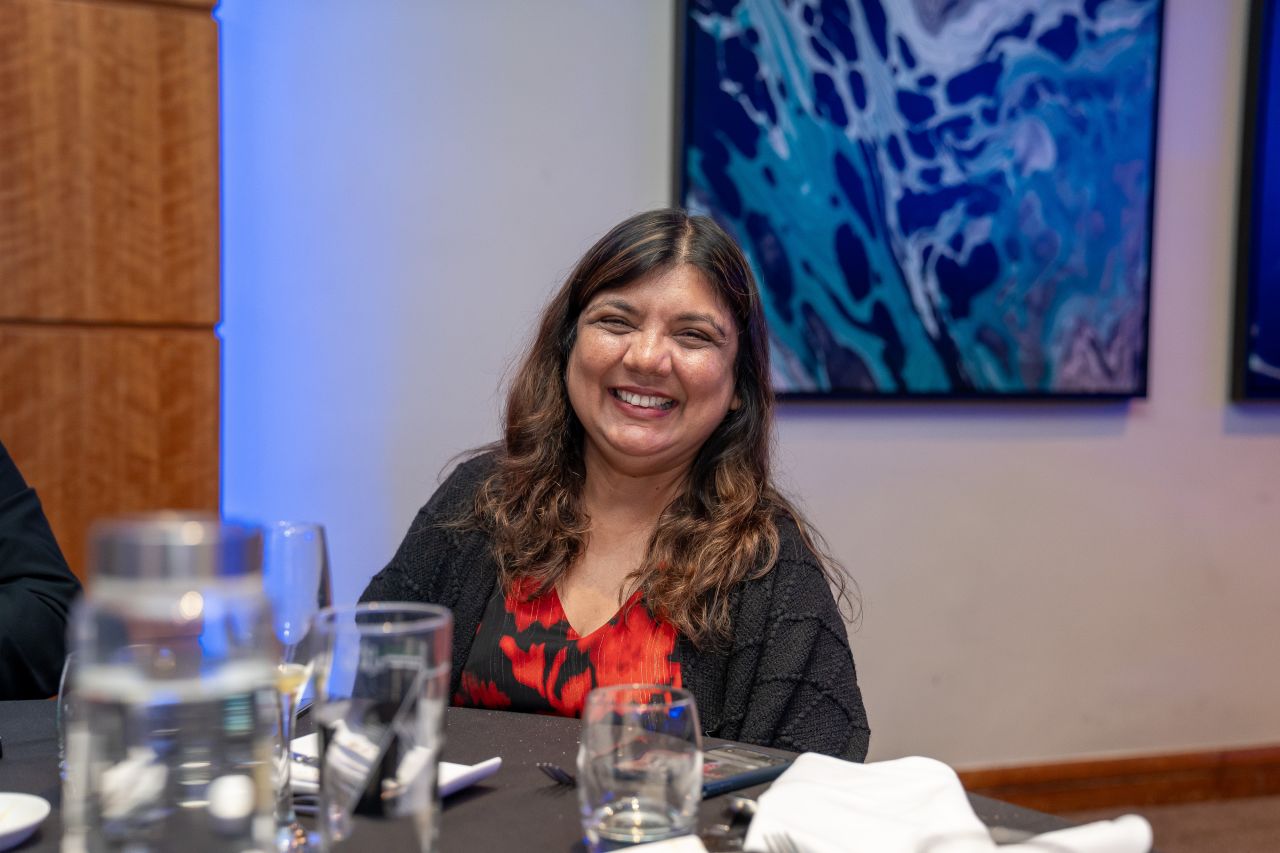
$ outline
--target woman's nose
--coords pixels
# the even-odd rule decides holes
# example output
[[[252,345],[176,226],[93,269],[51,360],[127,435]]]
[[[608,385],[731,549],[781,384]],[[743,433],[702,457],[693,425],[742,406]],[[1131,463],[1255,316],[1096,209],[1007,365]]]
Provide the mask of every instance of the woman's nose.
[[[670,371],[671,363],[670,351],[662,334],[640,331],[633,339],[624,356],[623,363],[624,367],[639,373],[654,375],[664,375]]]

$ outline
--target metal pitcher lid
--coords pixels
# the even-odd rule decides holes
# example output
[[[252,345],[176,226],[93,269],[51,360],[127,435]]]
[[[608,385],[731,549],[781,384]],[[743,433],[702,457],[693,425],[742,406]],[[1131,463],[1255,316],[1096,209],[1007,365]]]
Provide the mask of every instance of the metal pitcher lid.
[[[94,524],[90,532],[90,566],[94,577],[133,580],[210,579],[260,574],[262,563],[262,536],[259,528],[249,524],[224,520],[214,513],[165,511],[112,518]]]

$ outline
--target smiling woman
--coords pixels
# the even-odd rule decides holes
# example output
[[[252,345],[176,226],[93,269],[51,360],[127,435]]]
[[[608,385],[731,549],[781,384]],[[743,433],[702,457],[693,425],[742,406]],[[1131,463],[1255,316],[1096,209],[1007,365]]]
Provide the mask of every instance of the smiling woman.
[[[393,560],[368,584],[363,600],[425,600],[454,610],[453,692],[455,704],[574,715],[579,713],[592,687],[637,680],[684,686],[692,691],[707,735],[862,760],[870,735],[837,596],[856,607],[842,574],[820,547],[808,523],[772,483],[770,454],[773,414],[766,330],[756,285],[740,249],[712,220],[664,209],[633,217],[616,226],[586,253],[547,307],[507,397],[504,438],[459,466],[420,512]]]

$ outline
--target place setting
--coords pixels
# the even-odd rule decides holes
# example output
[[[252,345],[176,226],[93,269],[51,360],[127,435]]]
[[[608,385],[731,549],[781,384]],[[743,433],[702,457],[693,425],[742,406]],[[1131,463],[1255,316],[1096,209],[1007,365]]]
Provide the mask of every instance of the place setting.
[[[536,764],[552,784],[577,790],[586,848],[591,851],[629,848],[660,853],[739,851],[762,853],[980,853],[1147,853],[1152,847],[1152,829],[1144,818],[1134,815],[1036,834],[1023,829],[987,825],[978,817],[954,770],[942,762],[919,756],[863,764],[810,752],[786,757],[742,745],[701,746],[696,706],[688,692],[660,685],[622,685],[593,689],[584,709],[576,767],[573,771],[549,761]],[[769,782],[770,786],[755,799],[727,795],[718,819],[698,825],[698,801]]]
[[[291,792],[295,811],[318,818],[323,849],[331,849],[340,842],[359,842],[361,821],[412,824],[411,834],[434,839],[436,801],[489,777],[502,768],[501,756],[470,765],[440,761],[448,686],[451,616],[446,609],[428,605],[378,602],[320,610],[311,621],[315,639],[315,699],[308,714],[317,731],[291,739]]]

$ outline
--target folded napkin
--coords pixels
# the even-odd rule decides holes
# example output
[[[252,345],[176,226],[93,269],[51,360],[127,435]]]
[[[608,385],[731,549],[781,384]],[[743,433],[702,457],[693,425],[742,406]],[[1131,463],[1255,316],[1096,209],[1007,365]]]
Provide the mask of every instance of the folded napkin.
[[[502,767],[502,757],[494,757],[473,765],[466,765],[440,761],[438,767],[438,787],[441,796],[447,796],[494,774]],[[319,789],[319,768],[302,761],[294,760],[291,770],[292,788],[296,794],[315,794]],[[425,764],[426,750],[418,748],[422,752],[407,754],[396,777],[416,776]],[[318,737],[315,733],[294,739],[292,743],[292,752],[313,758],[318,756],[319,748]],[[334,758],[348,758],[360,752],[356,743],[345,741],[346,747],[342,755]],[[367,763],[355,761],[353,765],[367,769]]]
[[[1144,817],[1130,814],[1111,820],[1106,820],[1041,834],[1019,844],[1000,846],[999,853],[1149,853],[1153,843],[1152,828]]]
[[[168,775],[167,767],[156,752],[148,747],[135,746],[129,748],[125,759],[106,768],[102,773],[100,798],[103,816],[108,819],[120,819],[140,809],[150,807],[164,792]]]
[[[744,845],[749,852],[781,848],[776,839],[785,835],[803,853],[1047,853],[1149,853],[1152,829],[1142,817],[1133,816],[1047,833],[1014,845],[996,846],[982,822],[975,815],[955,772],[943,763],[925,757],[911,757],[863,765],[813,753],[802,754],[760,798]]]

